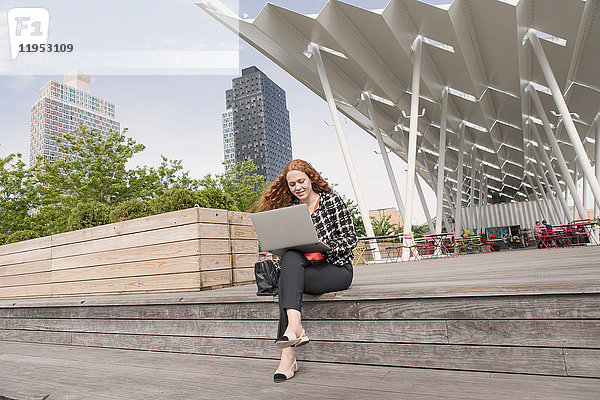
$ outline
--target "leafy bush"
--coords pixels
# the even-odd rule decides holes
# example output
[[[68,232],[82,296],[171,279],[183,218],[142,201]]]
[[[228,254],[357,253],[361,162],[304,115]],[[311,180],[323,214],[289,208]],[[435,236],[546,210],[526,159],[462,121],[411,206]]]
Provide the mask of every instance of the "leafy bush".
[[[215,187],[209,187],[202,190],[195,192],[197,200],[199,198],[198,204],[204,207],[212,208],[229,210],[234,211],[238,211],[235,200],[233,198],[229,193],[224,192],[221,188]]]
[[[14,243],[37,238],[40,236],[34,231],[30,230],[21,230],[13,233],[6,238],[5,243],[6,244]]]
[[[0,245],[1,245],[5,244],[7,237],[7,235],[5,234],[0,233]]]
[[[202,207],[206,207],[208,206],[205,199],[201,196],[199,191],[193,191],[181,188],[175,188],[171,189],[168,189],[154,200],[153,210],[157,214],[180,210],[194,207],[196,203]]]
[[[96,201],[86,202],[87,203],[80,202],[72,209],[68,219],[68,225],[69,229],[74,230],[82,229],[102,225],[109,222],[110,207],[107,205]]]
[[[119,204],[110,212],[109,219],[111,223],[123,221],[132,219],[145,217],[153,214],[152,205],[149,201],[139,200],[129,200]]]

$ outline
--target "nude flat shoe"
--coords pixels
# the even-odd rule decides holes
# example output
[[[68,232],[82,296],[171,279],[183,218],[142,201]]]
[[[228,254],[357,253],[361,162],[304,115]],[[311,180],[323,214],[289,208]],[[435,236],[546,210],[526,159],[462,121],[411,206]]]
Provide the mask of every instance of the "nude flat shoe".
[[[296,360],[295,360],[289,369],[285,371],[281,371],[277,370],[275,373],[273,378],[275,383],[280,383],[285,381],[291,379],[298,370],[298,368]]]
[[[300,341],[296,344],[292,346],[294,347],[298,347],[302,346],[306,344],[310,341],[304,330],[303,329],[301,336],[300,337]]]
[[[275,342],[276,346],[282,349],[289,347],[296,347],[299,345],[306,344],[309,340],[306,334],[304,329],[300,336],[296,336],[296,334],[292,332],[287,332],[279,339]]]

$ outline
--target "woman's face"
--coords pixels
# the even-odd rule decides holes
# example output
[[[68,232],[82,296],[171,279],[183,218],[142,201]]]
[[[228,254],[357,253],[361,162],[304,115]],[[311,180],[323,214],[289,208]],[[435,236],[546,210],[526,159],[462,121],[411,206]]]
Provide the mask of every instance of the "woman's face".
[[[288,185],[289,189],[292,193],[295,196],[301,201],[306,201],[313,192],[312,186],[312,182],[305,172],[296,170],[292,170],[287,173],[286,178]]]

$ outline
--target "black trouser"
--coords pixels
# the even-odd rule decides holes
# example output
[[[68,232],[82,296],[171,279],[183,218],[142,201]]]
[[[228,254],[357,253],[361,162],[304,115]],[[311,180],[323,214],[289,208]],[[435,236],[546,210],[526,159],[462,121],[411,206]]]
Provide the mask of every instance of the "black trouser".
[[[302,299],[303,293],[318,295],[328,292],[338,291],[347,289],[351,284],[353,276],[353,269],[351,263],[341,267],[324,262],[311,263],[301,252],[294,250],[287,250],[280,261],[281,270],[279,280],[279,286],[278,290],[280,314],[277,338],[281,338],[284,334],[288,324],[288,318],[285,310],[289,308],[301,311]]]

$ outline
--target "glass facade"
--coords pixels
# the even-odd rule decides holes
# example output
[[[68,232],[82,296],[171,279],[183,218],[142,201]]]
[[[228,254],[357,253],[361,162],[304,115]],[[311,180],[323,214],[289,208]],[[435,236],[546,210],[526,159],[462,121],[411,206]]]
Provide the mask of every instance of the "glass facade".
[[[254,66],[242,69],[242,76],[232,79],[232,89],[226,91],[226,106],[228,110],[223,116],[230,110],[233,133],[232,145],[234,149],[234,161],[244,160],[248,158],[252,159],[257,168],[257,172],[270,181],[276,178],[287,163],[292,160],[291,132],[290,128],[289,113],[286,107],[285,91],[269,79],[264,73]],[[228,149],[225,145],[226,135],[232,132],[226,130],[225,122],[223,122],[223,130],[225,159],[227,163]]]
[[[61,144],[57,143],[58,133],[72,133],[78,129],[80,123],[89,129],[98,130],[104,138],[112,131],[120,132],[120,124],[115,118],[115,107],[112,103],[93,95],[86,90],[77,89],[71,85],[54,81],[50,81],[42,87],[38,101],[31,108],[30,154],[30,165],[34,165],[38,156],[42,156],[45,162],[50,162],[65,155],[60,151]],[[89,81],[89,75],[79,74],[85,78]]]

